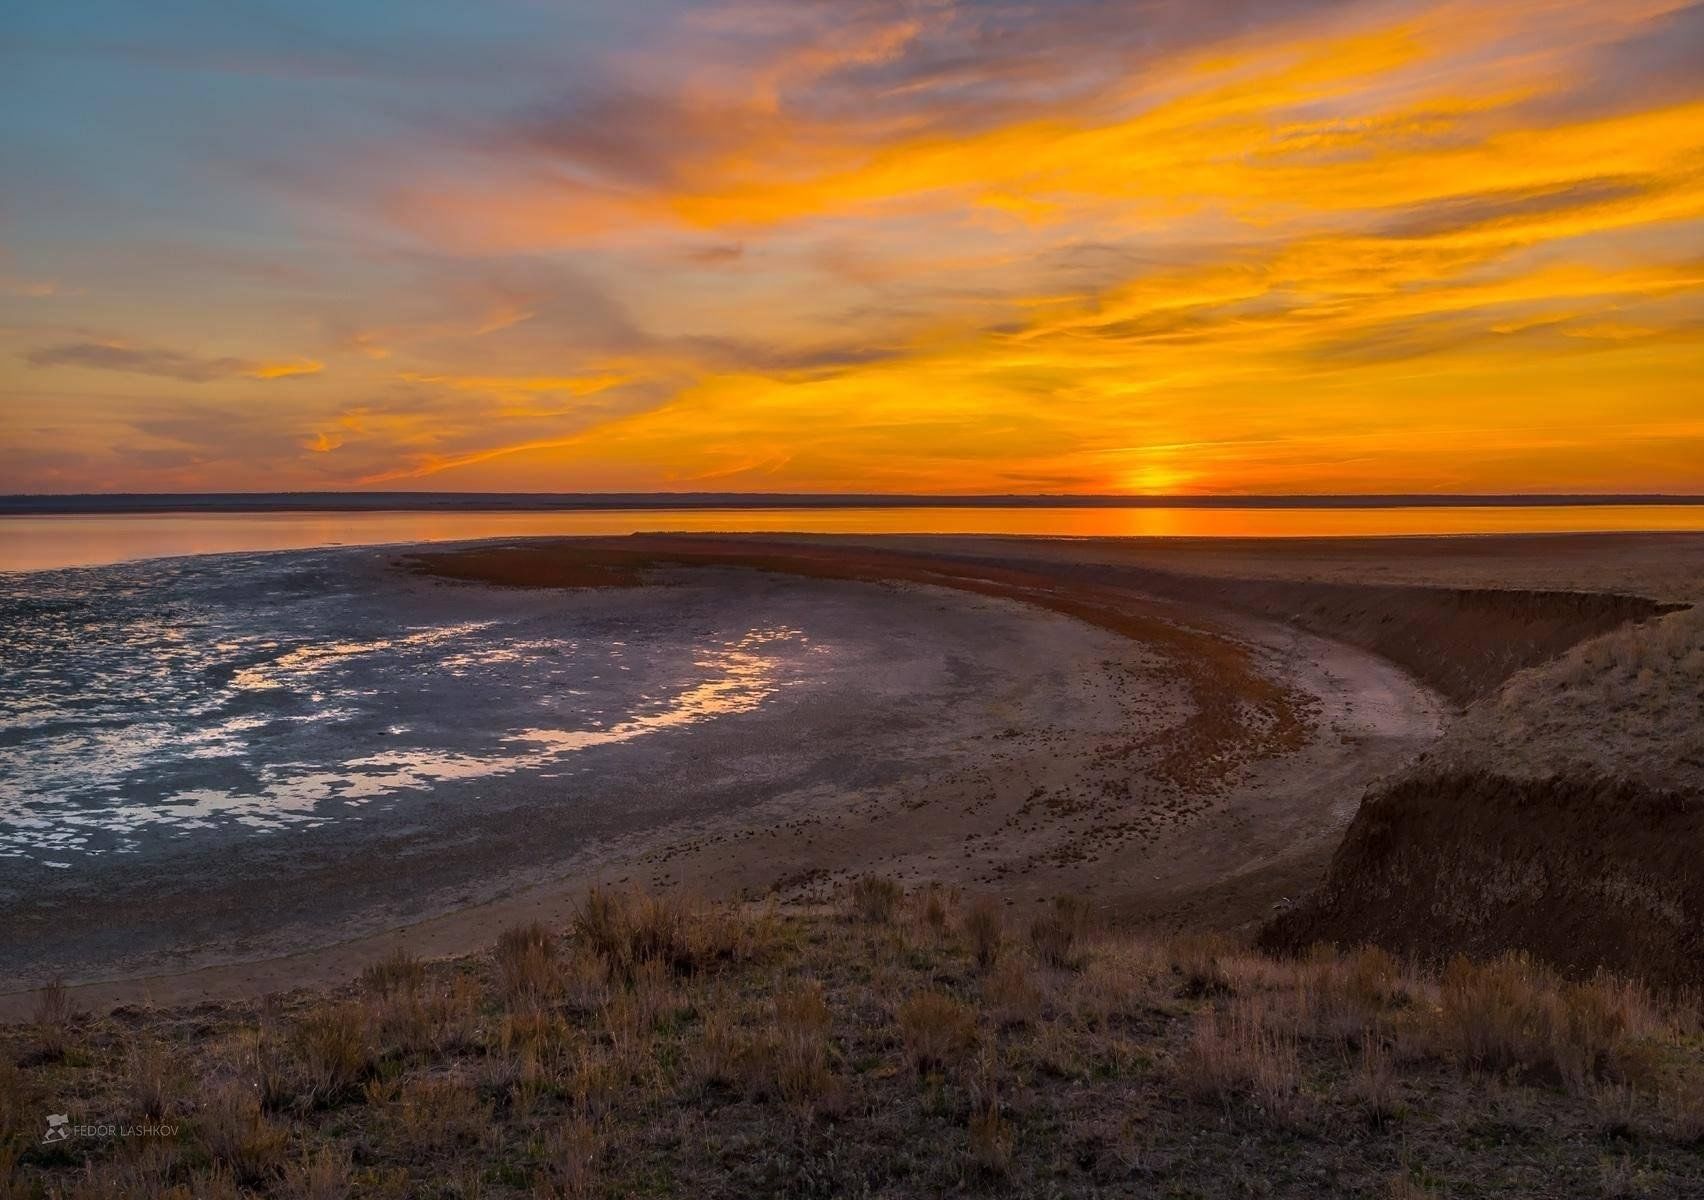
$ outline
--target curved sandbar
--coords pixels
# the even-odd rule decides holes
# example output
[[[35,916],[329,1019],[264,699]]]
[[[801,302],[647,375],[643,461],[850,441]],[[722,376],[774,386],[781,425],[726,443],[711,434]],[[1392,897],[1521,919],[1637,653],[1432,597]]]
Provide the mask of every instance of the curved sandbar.
[[[436,606],[476,605],[517,585],[578,612],[593,608],[655,622],[684,596],[722,613],[779,605],[758,624],[792,623],[831,647],[821,665],[752,710],[587,750],[573,788],[522,771],[491,776],[472,801],[446,783],[380,820],[341,822],[238,844],[213,861],[170,857],[79,874],[6,906],[17,938],[6,965],[10,987],[29,986],[48,972],[115,982],[86,989],[88,1004],[145,994],[158,1002],[257,992],[343,978],[399,940],[428,955],[482,946],[514,919],[558,919],[595,879],[806,899],[865,869],[996,890],[1016,904],[1081,891],[1121,914],[1178,923],[1242,925],[1316,878],[1365,784],[1435,736],[1442,707],[1432,694],[1377,657],[1276,624],[1169,601],[1044,565],[827,545],[657,537],[533,543],[398,555],[382,586],[427,590]]]

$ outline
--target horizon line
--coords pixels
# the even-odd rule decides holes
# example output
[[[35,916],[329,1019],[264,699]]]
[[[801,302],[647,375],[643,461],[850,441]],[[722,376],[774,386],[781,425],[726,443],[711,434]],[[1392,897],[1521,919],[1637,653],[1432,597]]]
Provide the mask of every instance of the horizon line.
[[[1248,494],[977,493],[736,492],[683,491],[613,492],[492,492],[401,490],[383,491],[20,493],[0,496],[0,515],[58,515],[135,513],[341,511],[520,511],[649,509],[922,508],[1294,508],[1671,506],[1704,505],[1704,494],[1515,492],[1499,493],[1279,493]]]

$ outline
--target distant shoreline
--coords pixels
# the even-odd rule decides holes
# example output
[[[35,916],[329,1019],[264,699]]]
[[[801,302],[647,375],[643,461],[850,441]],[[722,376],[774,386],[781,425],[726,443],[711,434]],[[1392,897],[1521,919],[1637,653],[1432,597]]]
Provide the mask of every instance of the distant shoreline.
[[[0,516],[306,512],[505,512],[913,508],[942,509],[987,508],[1282,509],[1641,506],[1704,506],[1704,495],[1642,494],[1421,494],[1216,496],[791,494],[783,493],[474,493],[409,492],[289,492],[283,493],[85,494],[0,496]]]

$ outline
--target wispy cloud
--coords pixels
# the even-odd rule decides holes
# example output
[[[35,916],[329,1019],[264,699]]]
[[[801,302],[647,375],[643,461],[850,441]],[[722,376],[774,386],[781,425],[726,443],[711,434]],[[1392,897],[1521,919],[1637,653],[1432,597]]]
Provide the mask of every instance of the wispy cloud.
[[[79,367],[205,385],[198,397],[249,382],[297,377],[230,445],[137,445],[211,485],[260,472],[309,484],[427,478],[446,486],[1345,491],[1461,488],[1704,488],[1695,381],[1704,359],[1704,6],[1683,0],[681,0],[672,6],[572,7],[576,30],[609,30],[647,7],[643,38],[507,42],[511,57],[402,42],[369,70],[337,35],[280,36],[255,72],[285,89],[306,60],[316,80],[359,79],[336,116],[289,138],[294,120],[218,46],[168,55],[175,68],[214,72],[250,107],[230,119],[253,128],[242,172],[221,158],[213,215],[261,222],[248,240],[222,235],[165,246],[140,231],[79,261],[58,262],[34,249],[22,277],[76,279],[88,293],[32,306],[0,344],[36,367]],[[122,424],[55,425],[58,401],[32,401],[38,447],[101,436],[122,459]],[[304,357],[216,356],[171,347],[272,345],[287,335]],[[137,344],[90,340],[87,330],[146,331]],[[442,67],[455,95],[442,97],[421,82]],[[570,41],[576,69],[545,68]],[[523,22],[559,19],[557,7],[528,8]]]
[[[58,344],[30,350],[23,357],[34,367],[72,367],[146,375],[196,383],[245,378],[254,380],[271,381],[316,374],[324,369],[324,364],[313,360],[264,361],[233,357],[208,357],[163,347],[141,347],[119,342],[82,341]]]

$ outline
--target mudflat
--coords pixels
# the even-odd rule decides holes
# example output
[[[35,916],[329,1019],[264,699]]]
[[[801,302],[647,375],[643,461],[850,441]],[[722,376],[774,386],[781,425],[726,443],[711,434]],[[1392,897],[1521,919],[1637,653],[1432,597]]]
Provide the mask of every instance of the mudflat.
[[[1684,534],[1235,542],[1109,539],[669,537],[557,540],[334,556],[331,565],[447,613],[493,603],[546,602],[536,621],[621,618],[632,629],[686,623],[795,629],[804,639],[774,693],[742,710],[574,750],[571,770],[491,772],[472,792],[444,779],[369,815],[229,842],[208,853],[163,849],[10,891],[5,986],[15,994],[64,973],[91,1005],[141,997],[162,1003],[254,994],[344,979],[396,944],[432,956],[481,947],[517,919],[563,920],[591,882],[623,882],[723,896],[814,900],[860,872],[939,881],[1027,906],[1066,892],[1089,895],[1108,918],[1167,927],[1249,928],[1315,885],[1365,791],[1433,743],[1472,687],[1491,686],[1581,639],[1683,602],[1704,558],[1704,538]]]

